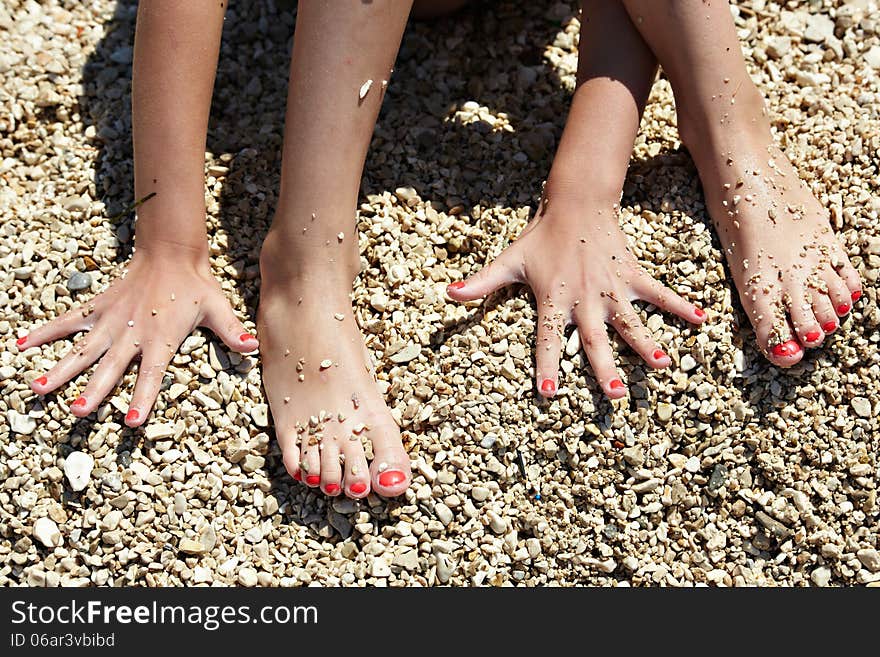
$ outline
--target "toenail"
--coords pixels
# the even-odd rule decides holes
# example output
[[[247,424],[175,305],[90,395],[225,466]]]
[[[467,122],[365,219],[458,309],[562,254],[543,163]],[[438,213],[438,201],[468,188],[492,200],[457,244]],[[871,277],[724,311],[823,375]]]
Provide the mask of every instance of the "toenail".
[[[351,492],[358,495],[363,494],[366,490],[367,487],[365,483],[361,482],[358,482],[353,484],[349,487]]]
[[[330,495],[336,494],[339,490],[340,488],[338,484],[334,483],[330,483],[325,486],[325,490],[327,494],[332,494]]]
[[[34,383],[43,386],[47,385],[48,381],[46,376],[44,375],[39,377],[34,380]]]
[[[837,327],[836,322],[832,321],[828,321],[821,327],[825,333],[830,333],[834,331]]]
[[[378,480],[381,485],[387,487],[391,487],[399,484],[406,479],[405,473],[395,470],[389,470],[379,474]]]
[[[447,288],[447,289],[452,290],[458,290],[464,287],[465,285],[466,284],[462,281],[456,281],[458,282],[451,283]]]
[[[248,333],[243,333],[239,336],[239,340],[242,342],[248,341],[250,340],[254,340],[255,338],[252,334]]]
[[[836,309],[838,315],[843,316],[841,315],[846,315],[849,311],[850,310],[850,306],[851,305],[843,303],[845,304],[840,304]]]
[[[609,384],[609,386],[612,390],[625,388],[624,387],[624,385],[622,381],[618,379],[613,379]]]
[[[856,301],[861,297],[862,293],[860,290],[855,290],[857,291],[852,292],[851,297],[852,301]]]
[[[778,344],[773,347],[772,350],[773,355],[777,357],[782,357],[791,356],[797,354],[801,349],[800,345],[795,340],[789,340],[784,343]]]
[[[306,483],[311,486],[316,486],[319,484],[320,480],[320,476],[316,475],[308,475],[306,478]]]
[[[27,340],[28,336],[24,336],[22,337],[17,339],[15,343],[19,346],[22,346]]]
[[[701,318],[705,317],[705,311],[698,307],[694,307],[694,313],[697,317]]]
[[[125,417],[126,422],[136,422],[139,418],[139,413],[136,409],[132,409],[128,411]]]
[[[556,390],[556,386],[553,380],[549,379],[545,379],[541,384],[541,388],[542,392],[549,394],[554,394]]]
[[[83,396],[79,396],[71,405],[71,406],[76,407],[81,407],[86,405],[87,401],[85,397]]]
[[[301,473],[298,469],[292,476],[296,481],[302,481],[302,477]]]
[[[820,338],[820,333],[817,331],[811,331],[806,334],[806,340],[809,342],[815,342],[819,340]]]
[[[653,356],[655,360],[659,360],[663,359],[667,357],[667,354],[663,351],[658,349],[653,352]]]

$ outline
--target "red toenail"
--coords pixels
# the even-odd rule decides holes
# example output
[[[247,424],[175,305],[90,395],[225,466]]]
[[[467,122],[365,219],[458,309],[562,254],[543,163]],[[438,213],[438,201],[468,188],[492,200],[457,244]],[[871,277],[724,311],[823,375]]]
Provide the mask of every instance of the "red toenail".
[[[777,357],[782,357],[791,356],[797,354],[801,349],[800,345],[795,340],[789,340],[784,343],[775,345],[772,349],[772,353]]]
[[[24,336],[20,338],[18,338],[16,342],[18,346],[22,346],[27,340],[28,336]]]
[[[694,313],[697,317],[701,318],[705,317],[705,313],[701,308],[697,307],[694,308]]]
[[[850,309],[850,305],[848,304],[840,304],[836,309],[838,315],[844,315],[848,313]]]
[[[655,350],[653,354],[653,356],[655,360],[659,360],[663,359],[667,357],[667,355],[664,351],[660,350]]]
[[[42,386],[47,385],[47,377],[45,376],[40,376],[33,381],[36,383]]]
[[[367,487],[365,483],[358,482],[353,484],[349,487],[352,493],[359,495],[365,492]]]
[[[401,483],[407,478],[402,471],[390,470],[384,472],[379,475],[378,480],[381,485],[387,487],[391,487]]]
[[[136,409],[132,409],[128,411],[125,417],[126,422],[136,422],[139,418],[139,413]]]
[[[809,342],[815,342],[819,340],[820,338],[820,333],[817,331],[811,331],[806,334],[806,340]]]
[[[556,386],[553,380],[546,379],[541,383],[541,388],[542,392],[549,394],[554,394],[556,390]]]
[[[254,340],[255,338],[252,334],[248,333],[242,333],[239,337],[240,341],[243,342],[250,340]]]
[[[317,475],[308,475],[306,478],[306,483],[311,486],[315,486],[319,484],[321,478]]]
[[[301,473],[298,469],[292,476],[296,481],[302,481],[302,477]]]
[[[856,301],[861,297],[862,293],[860,290],[855,290],[857,291],[852,292],[851,297],[852,301]]]
[[[85,406],[87,403],[86,397],[80,396],[70,405],[73,406],[80,406],[78,407]]]
[[[340,488],[338,484],[332,483],[326,485],[325,489],[326,493],[330,494],[334,494],[338,492]]]
[[[456,281],[458,282],[451,283],[448,287],[447,289],[455,290],[459,290],[465,286],[465,283],[462,281]]]
[[[834,331],[837,327],[836,322],[832,321],[828,321],[821,327],[825,333],[830,333]]]
[[[609,387],[613,390],[616,389],[620,389],[624,388],[624,385],[622,381],[618,379],[614,379],[609,383]]]

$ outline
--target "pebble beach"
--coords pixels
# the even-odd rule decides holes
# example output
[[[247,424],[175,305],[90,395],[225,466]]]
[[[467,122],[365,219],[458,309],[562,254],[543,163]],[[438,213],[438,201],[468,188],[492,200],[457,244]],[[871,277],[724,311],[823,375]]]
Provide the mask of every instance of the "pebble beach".
[[[131,63],[136,7],[132,1],[7,0],[0,5],[0,503],[0,586],[880,586],[880,378],[878,280],[880,258],[880,9],[875,0],[743,0],[731,6],[750,73],[765,96],[778,143],[831,216],[832,225],[863,280],[864,294],[841,329],[788,370],[775,367],[759,353],[709,220],[695,166],[679,141],[672,90],[662,74],[653,88],[624,188],[620,218],[634,254],[654,277],[708,312],[708,321],[696,328],[645,303],[636,308],[673,363],[655,372],[614,334],[613,347],[630,395],[612,403],[598,388],[574,330],[567,339],[556,398],[538,397],[534,385],[535,301],[526,286],[510,287],[477,302],[453,303],[445,287],[481,269],[521,232],[536,209],[574,89],[579,29],[576,3],[483,1],[448,19],[409,24],[367,158],[357,218],[362,270],[354,289],[355,310],[383,392],[413,460],[413,485],[401,498],[332,499],[291,479],[284,469],[261,382],[259,354],[233,354],[207,329],[195,330],[174,357],[150,420],[137,430],[122,424],[138,370],[135,364],[97,412],[80,421],[68,412],[93,368],[44,398],[28,386],[72,347],[71,338],[18,352],[16,337],[96,295],[121,273],[134,245],[130,109]],[[247,329],[253,331],[260,289],[259,251],[276,203],[294,4],[286,0],[232,2],[227,14],[205,157],[207,218],[213,271]]]

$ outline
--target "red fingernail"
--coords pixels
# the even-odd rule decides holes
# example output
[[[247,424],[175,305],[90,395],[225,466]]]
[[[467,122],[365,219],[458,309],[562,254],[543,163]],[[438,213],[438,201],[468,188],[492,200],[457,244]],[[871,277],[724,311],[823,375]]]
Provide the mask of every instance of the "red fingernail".
[[[789,340],[783,343],[775,345],[772,349],[772,353],[777,357],[783,357],[795,355],[801,350],[801,346],[795,340]]]
[[[694,313],[697,317],[701,318],[705,317],[705,312],[700,308],[695,306]]]
[[[399,484],[406,479],[405,473],[395,470],[390,470],[384,472],[379,475],[378,480],[381,485],[387,487],[391,487]]]
[[[130,423],[135,422],[139,419],[139,412],[134,409],[130,409],[125,417],[125,421]]]
[[[302,477],[301,473],[298,469],[292,476],[296,481],[302,481]]]
[[[311,486],[315,486],[319,484],[321,478],[317,475],[308,475],[306,478],[306,483]]]
[[[836,309],[838,315],[843,316],[841,315],[845,315],[849,312],[850,308],[850,304],[840,304]]]
[[[338,492],[340,488],[338,484],[332,483],[326,485],[325,490],[327,494],[331,494],[332,495]]]
[[[619,389],[624,388],[624,385],[622,381],[618,379],[614,379],[609,383],[609,387],[612,389]]]
[[[664,351],[660,350],[655,350],[653,354],[654,359],[656,360],[660,360],[667,357],[667,355]]]
[[[20,338],[18,338],[16,342],[18,346],[22,346],[27,340],[28,336],[27,335]]]
[[[349,487],[351,492],[355,494],[361,494],[365,492],[367,487],[365,483],[359,482],[353,484]]]
[[[851,297],[852,301],[856,301],[862,296],[862,292],[859,290],[855,290],[857,291],[852,292]]]
[[[817,331],[811,331],[806,334],[806,340],[809,342],[815,342],[819,340],[820,338],[820,333]]]
[[[837,327],[837,323],[833,321],[829,321],[822,325],[823,330],[826,334],[833,332]]]
[[[80,396],[70,405],[73,406],[84,406],[87,404],[87,400],[84,396]]]
[[[252,334],[248,333],[242,333],[239,337],[240,341],[244,342],[250,340],[254,340],[255,338]]]
[[[549,394],[554,394],[556,390],[556,386],[553,380],[546,379],[541,383],[541,388],[542,392]]]
[[[457,290],[463,288],[466,284],[462,281],[456,281],[458,282],[451,283],[448,287],[447,289],[453,290]]]
[[[37,384],[42,386],[47,385],[48,380],[46,376],[44,375],[39,377],[34,380],[34,383],[38,383]]]

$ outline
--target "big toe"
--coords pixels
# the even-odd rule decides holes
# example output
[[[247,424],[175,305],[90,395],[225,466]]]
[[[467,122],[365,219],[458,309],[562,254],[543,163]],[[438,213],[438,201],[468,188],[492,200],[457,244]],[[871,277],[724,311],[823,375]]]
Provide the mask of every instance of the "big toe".
[[[790,367],[794,365],[803,358],[803,348],[796,340],[790,339],[783,342],[778,342],[775,344],[766,346],[764,351],[768,354],[768,359],[776,365],[782,367]]]

